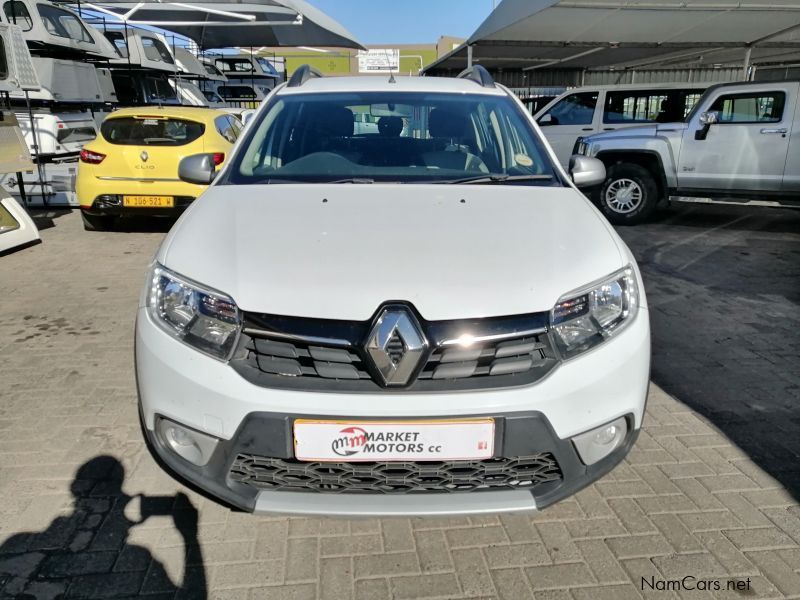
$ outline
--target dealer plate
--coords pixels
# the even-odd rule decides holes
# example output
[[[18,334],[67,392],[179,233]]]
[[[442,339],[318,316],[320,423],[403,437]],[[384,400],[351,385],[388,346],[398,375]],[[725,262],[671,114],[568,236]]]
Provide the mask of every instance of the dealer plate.
[[[494,451],[494,420],[490,418],[482,419],[421,421],[347,421],[298,419],[294,423],[294,442],[296,459],[303,461],[346,462],[389,462],[412,461],[468,460],[492,458]]]
[[[131,196],[127,195],[123,197],[123,206],[128,207],[159,208],[169,208],[174,207],[174,198],[171,196]]]

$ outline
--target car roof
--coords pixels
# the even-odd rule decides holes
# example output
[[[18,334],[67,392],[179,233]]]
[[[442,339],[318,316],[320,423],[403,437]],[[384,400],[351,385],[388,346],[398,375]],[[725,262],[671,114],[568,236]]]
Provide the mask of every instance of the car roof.
[[[471,79],[463,78],[396,76],[391,80],[388,74],[384,76],[317,77],[311,77],[300,85],[294,87],[284,86],[277,93],[281,95],[317,93],[354,92],[393,92],[454,93],[460,94],[467,93],[486,95],[503,96],[508,94],[503,88],[498,86],[485,87]]]
[[[219,116],[229,114],[215,108],[188,106],[165,106],[147,106],[131,107],[119,109],[108,115],[106,119],[130,116],[142,116],[180,118],[204,122],[211,121]]]
[[[685,83],[677,82],[675,83],[650,83],[622,84],[616,85],[612,84],[594,85],[588,85],[577,87],[567,89],[563,94],[587,92],[605,90],[610,90],[614,91],[618,90],[622,91],[643,90],[641,91],[652,90],[689,89],[706,89],[714,84],[711,82],[697,82]]]

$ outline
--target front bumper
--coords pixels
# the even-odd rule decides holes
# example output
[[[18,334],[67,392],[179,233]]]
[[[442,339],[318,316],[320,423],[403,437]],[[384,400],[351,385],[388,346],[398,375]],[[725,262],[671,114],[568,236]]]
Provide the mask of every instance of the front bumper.
[[[636,440],[643,416],[649,380],[650,342],[647,310],[642,308],[637,319],[611,341],[576,359],[561,364],[547,376],[532,386],[459,393],[357,394],[278,390],[257,386],[244,379],[232,367],[204,355],[165,334],[141,308],[137,319],[136,346],[137,380],[143,429],[151,450],[160,463],[184,481],[235,507],[247,511],[335,515],[425,515],[536,510],[572,494],[611,470],[622,459]],[[350,420],[457,417],[492,416],[499,422],[496,456],[515,457],[547,452],[555,457],[563,475],[561,481],[543,483],[529,489],[495,489],[453,493],[361,494],[263,490],[231,479],[229,469],[238,455],[247,454],[292,460],[293,456],[292,426],[295,418],[345,417]],[[174,454],[155,431],[156,418],[163,417],[220,439],[209,463],[198,468]],[[628,422],[628,434],[622,445],[602,460],[587,468],[580,460],[569,438],[624,416]]]
[[[308,514],[350,516],[420,516],[529,511],[543,508],[576,492],[607,473],[623,459],[638,438],[639,429],[631,430],[632,415],[628,416],[628,433],[623,443],[607,457],[589,467],[583,464],[571,442],[557,438],[545,416],[536,412],[520,414],[494,415],[499,437],[496,454],[500,456],[530,456],[545,452],[554,457],[562,473],[562,479],[539,484],[530,489],[488,489],[469,492],[396,494],[334,493],[261,489],[232,479],[229,474],[236,457],[243,454],[293,460],[292,428],[295,418],[309,418],[313,415],[292,415],[273,413],[255,413],[248,415],[232,439],[218,444],[210,461],[203,467],[192,465],[169,450],[160,435],[142,425],[149,449],[161,466],[191,486],[211,495],[238,509],[261,513]]]

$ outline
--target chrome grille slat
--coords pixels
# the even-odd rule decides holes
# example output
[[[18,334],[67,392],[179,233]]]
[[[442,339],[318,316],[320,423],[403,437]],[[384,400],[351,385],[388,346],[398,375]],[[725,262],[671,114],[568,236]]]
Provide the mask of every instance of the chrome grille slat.
[[[515,318],[503,317],[482,319],[450,325],[446,321],[422,323],[422,329],[428,331],[430,348],[421,365],[409,384],[391,389],[385,386],[366,353],[365,345],[370,329],[370,322],[336,322],[307,319],[256,315],[251,322],[245,314],[245,327],[240,349],[231,364],[250,381],[269,387],[344,392],[419,392],[480,389],[526,385],[535,382],[556,366],[558,359],[547,333],[533,333],[524,324],[535,321],[537,315]],[[460,331],[492,331],[491,340],[484,337],[473,345],[444,345],[449,338],[441,334]],[[392,335],[385,348],[393,361],[401,358],[406,351],[402,337]],[[343,340],[348,334],[351,340],[343,346]],[[271,322],[281,326],[272,331]]]

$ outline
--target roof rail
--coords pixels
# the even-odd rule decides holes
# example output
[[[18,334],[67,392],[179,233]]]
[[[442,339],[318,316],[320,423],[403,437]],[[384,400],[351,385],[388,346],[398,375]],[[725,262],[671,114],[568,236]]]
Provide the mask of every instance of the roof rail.
[[[312,77],[323,77],[321,72],[307,64],[304,64],[294,71],[294,72],[289,80],[287,87],[297,87],[301,86]]]
[[[492,77],[485,67],[481,65],[473,65],[473,66],[462,71],[457,77],[461,79],[469,79],[474,81],[483,87],[495,87],[495,83]]]

